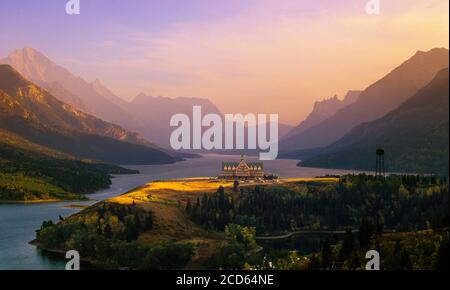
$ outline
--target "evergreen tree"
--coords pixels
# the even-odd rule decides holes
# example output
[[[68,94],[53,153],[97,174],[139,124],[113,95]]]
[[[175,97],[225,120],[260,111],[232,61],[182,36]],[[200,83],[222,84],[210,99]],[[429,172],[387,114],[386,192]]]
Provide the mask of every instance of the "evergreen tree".
[[[445,233],[445,236],[441,242],[440,245],[436,259],[437,259],[436,264],[436,268],[439,270],[448,270],[449,268],[449,242],[448,233],[449,232]]]
[[[312,254],[310,258],[308,266],[308,270],[320,270],[321,264],[321,262],[317,254]]]
[[[104,236],[108,238],[112,238],[113,236],[112,230],[110,225],[108,224],[110,223],[106,223],[103,231]]]
[[[340,260],[343,261],[347,260],[350,256],[355,247],[354,238],[353,234],[351,229],[347,229],[346,232],[343,242],[342,247],[340,253]]]
[[[321,268],[326,270],[331,269],[332,269],[333,261],[331,246],[330,240],[327,238],[326,238],[323,245],[321,253]]]
[[[360,224],[358,236],[359,234],[359,243],[361,248],[363,249],[367,249],[367,248],[370,244],[370,240],[374,232],[374,226],[368,219],[364,218],[363,219]]]
[[[186,213],[189,215],[191,215],[192,211],[192,205],[190,200],[188,200],[186,206]]]

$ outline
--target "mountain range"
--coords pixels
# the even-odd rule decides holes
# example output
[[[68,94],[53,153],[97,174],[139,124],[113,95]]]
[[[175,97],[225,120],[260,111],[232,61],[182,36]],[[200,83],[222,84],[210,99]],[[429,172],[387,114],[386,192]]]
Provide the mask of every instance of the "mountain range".
[[[361,92],[362,91],[352,90],[347,92],[347,93],[341,101],[335,94],[332,98],[323,99],[325,100],[315,102],[312,112],[307,116],[305,120],[291,130],[283,137],[286,139],[295,136],[304,132],[308,129],[320,123],[333,116],[337,112],[341,109],[349,105],[354,103],[358,98]]]
[[[66,69],[56,64],[40,52],[32,48],[29,47],[21,49],[15,50],[5,58],[0,60],[0,64],[6,64],[10,65],[18,71],[23,77],[47,90],[54,96],[60,100],[74,106],[78,109],[109,122],[120,125],[129,130],[136,127],[137,123],[133,116],[100,94],[95,89],[95,85],[89,83],[82,78],[76,76]]]
[[[178,112],[191,116],[193,105],[202,106],[202,114],[212,113],[222,115],[219,109],[207,99],[181,97],[177,98],[155,97],[141,93],[129,102],[117,96],[97,79],[91,84],[60,66],[30,47],[12,52],[7,58],[0,61],[10,65],[0,65],[0,128],[36,144],[73,156],[121,164],[137,164],[170,163],[179,160],[184,153],[175,153],[169,149],[169,138],[173,129],[169,126],[170,117]],[[444,69],[448,67],[448,49],[436,48],[426,52],[420,51],[363,91],[349,91],[341,101],[336,96],[315,103],[313,110],[304,121],[294,128],[279,123],[281,157],[301,159],[301,166],[372,169],[374,147],[385,147],[390,160],[389,171],[446,172],[442,157],[448,154],[448,144],[441,139],[448,135],[448,114],[435,114],[436,119],[430,118],[433,107],[438,113],[447,108],[442,100],[433,98],[439,90],[446,91],[437,83],[446,78]],[[419,126],[410,114],[406,114],[405,108],[411,108],[407,103],[413,98],[422,100],[422,110],[414,109],[418,116],[423,116],[423,126]],[[259,152],[245,151],[229,151],[216,153],[234,153],[255,154]],[[426,106],[425,97],[433,101]],[[412,139],[414,135],[421,136],[419,140]],[[397,135],[390,129],[397,128]],[[185,157],[194,157],[186,152]],[[429,168],[424,168],[428,161]]]
[[[9,64],[26,78],[43,88],[60,100],[73,106],[79,110],[120,126],[131,131],[140,133],[143,137],[164,148],[170,148],[170,134],[173,129],[169,126],[170,117],[178,112],[192,115],[192,106],[201,105],[204,114],[213,113],[221,114],[218,108],[207,99],[182,97],[176,98],[158,97],[148,96],[142,93],[138,95],[130,102],[124,100],[115,94],[98,79],[90,83],[79,77],[52,61],[42,53],[32,48],[28,47],[14,51],[5,58],[0,60],[0,64]],[[196,156],[183,153],[182,157],[191,157]]]
[[[0,65],[0,128],[14,133],[34,143],[84,158],[99,160],[119,164],[147,164],[170,163],[178,160],[168,153],[147,141],[138,134],[129,132],[117,125],[112,124],[78,110],[71,105],[64,103],[51,95],[50,93],[27,80],[9,65]]]
[[[212,113],[215,114],[222,115],[218,108],[210,101],[206,99],[198,98],[181,97],[175,98],[148,96],[142,93],[134,98],[131,102],[122,103],[122,108],[131,113],[140,123],[145,125],[146,128],[140,131],[144,137],[154,142],[161,147],[170,148],[170,136],[174,128],[170,127],[170,120],[172,116],[179,113],[188,115],[192,121],[193,117],[193,106],[201,106],[203,115]]]
[[[292,151],[325,147],[336,141],[347,133],[356,126],[362,123],[375,120],[383,116],[394,109],[430,82],[439,71],[447,67],[449,61],[448,50],[444,48],[436,48],[426,52],[420,51],[382,78],[361,92],[357,100],[353,103],[339,110],[332,116],[316,125],[312,126],[300,133],[289,137],[280,141],[280,149],[287,152]]]
[[[447,68],[438,73],[429,84],[425,86],[395,109],[377,120],[358,125],[338,141],[325,148],[316,156],[301,162],[301,166],[313,167],[373,169],[375,165],[374,157],[376,148],[383,148],[386,153],[385,157],[388,171],[397,172],[433,173],[448,175],[449,169],[448,165],[449,155],[449,69]]]

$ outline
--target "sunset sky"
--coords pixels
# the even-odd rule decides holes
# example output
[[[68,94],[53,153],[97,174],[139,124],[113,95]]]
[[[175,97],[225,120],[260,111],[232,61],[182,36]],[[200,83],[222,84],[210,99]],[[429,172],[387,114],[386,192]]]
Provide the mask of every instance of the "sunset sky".
[[[129,100],[141,92],[156,96],[192,96],[209,98],[225,113],[278,113],[282,122],[296,124],[309,113],[315,101],[337,94],[341,97],[349,89],[363,89],[411,56],[418,50],[428,50],[434,47],[448,47],[449,0],[381,0],[381,14],[368,16],[365,11],[366,0],[225,0],[81,0],[81,15],[68,16],[65,12],[65,0],[0,0],[0,59],[15,49],[30,46],[39,50],[56,62],[89,81],[98,78],[122,98]]]

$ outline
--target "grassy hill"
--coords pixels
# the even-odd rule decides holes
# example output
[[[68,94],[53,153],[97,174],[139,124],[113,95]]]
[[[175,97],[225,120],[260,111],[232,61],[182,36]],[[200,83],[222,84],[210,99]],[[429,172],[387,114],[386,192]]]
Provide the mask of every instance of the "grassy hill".
[[[85,198],[81,194],[91,193],[97,190],[108,187],[111,183],[109,174],[137,173],[136,172],[112,165],[86,160],[78,159],[72,156],[31,142],[13,133],[0,129],[0,202],[25,202],[48,201]]]
[[[78,249],[90,248],[89,243],[98,243],[103,240],[110,250],[109,261],[100,259],[102,253],[98,251],[81,250],[80,253],[83,257],[96,263],[103,261],[101,267],[126,267],[151,269],[182,268],[187,267],[196,268],[205,263],[226,241],[223,234],[209,232],[189,219],[184,210],[187,200],[200,197],[205,193],[214,193],[220,185],[229,187],[233,184],[229,182],[212,181],[205,179],[184,179],[171,181],[152,182],[125,194],[96,204],[68,218],[54,226],[44,227],[37,236],[37,244],[44,248],[64,250],[68,244]],[[120,248],[128,248],[127,259],[120,257]],[[87,236],[92,235],[92,239],[86,238],[84,243],[79,236]],[[182,255],[187,255],[188,259],[178,259]],[[139,257],[134,256],[134,252],[140,252]],[[178,261],[174,264],[169,260]],[[80,234],[81,229],[86,232]],[[176,253],[171,254],[176,248]],[[102,233],[93,237],[97,233]]]

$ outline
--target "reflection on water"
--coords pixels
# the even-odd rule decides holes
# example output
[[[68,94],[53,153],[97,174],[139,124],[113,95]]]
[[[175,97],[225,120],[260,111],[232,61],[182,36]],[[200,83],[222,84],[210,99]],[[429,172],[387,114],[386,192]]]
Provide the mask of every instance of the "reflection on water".
[[[123,175],[113,178],[111,188],[89,195],[92,201],[76,202],[66,202],[43,204],[19,205],[0,205],[0,269],[65,269],[65,261],[57,258],[41,254],[39,250],[27,243],[35,238],[35,230],[39,228],[43,220],[52,220],[56,222],[59,216],[66,217],[78,212],[81,208],[71,208],[70,205],[90,205],[100,200],[119,195],[141,185],[153,180],[205,176],[218,176],[222,161],[238,161],[240,156],[206,155],[202,158],[192,159],[174,164],[164,165],[132,166],[127,167],[139,170],[141,174],[133,175]],[[351,171],[326,169],[300,168],[296,166],[297,160],[275,160],[265,162],[265,170],[283,177],[312,177],[329,174],[345,174]],[[249,157],[248,160],[255,160],[257,157]]]

